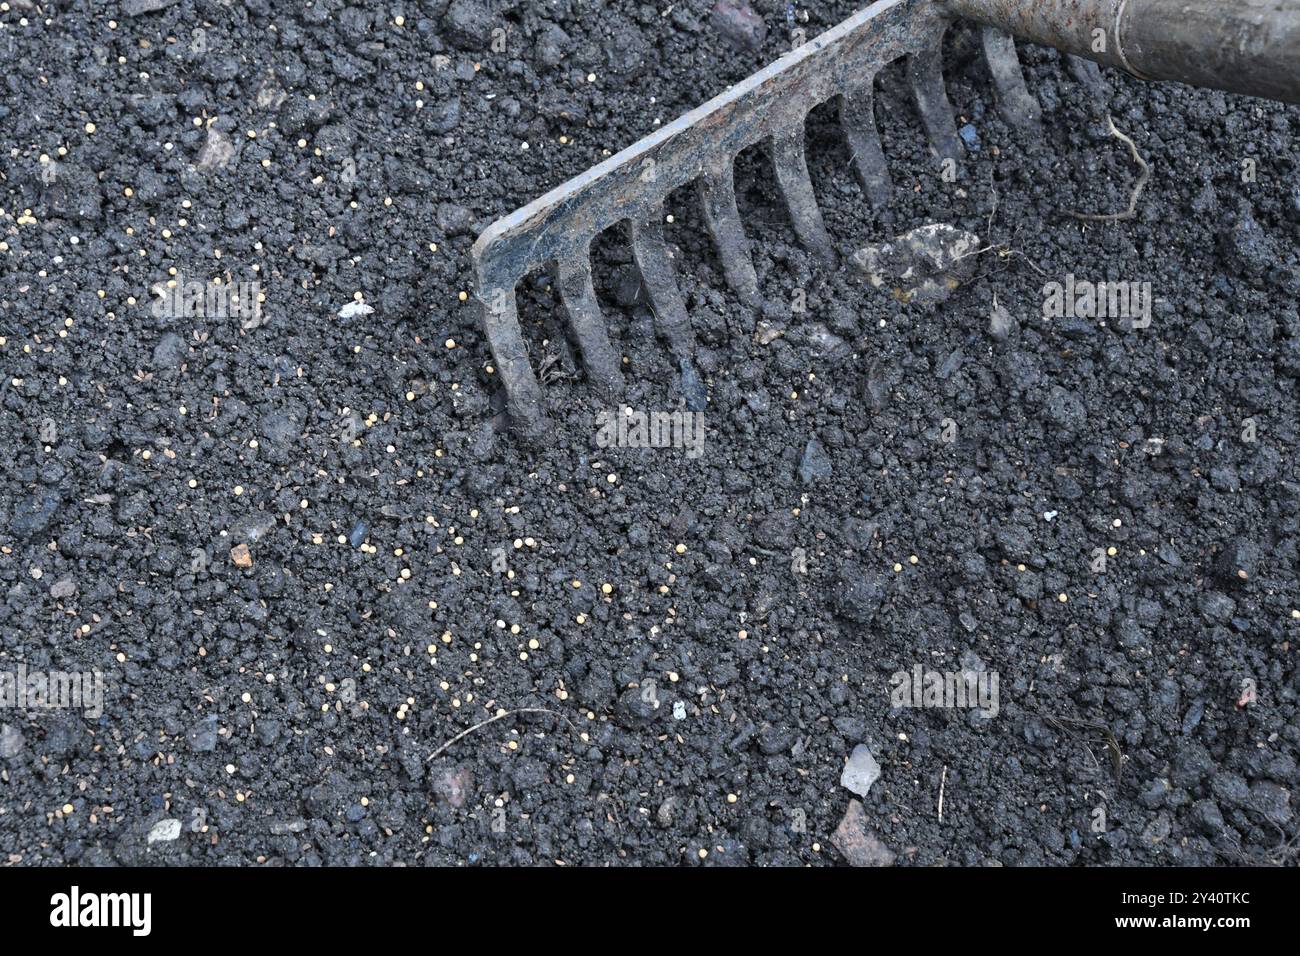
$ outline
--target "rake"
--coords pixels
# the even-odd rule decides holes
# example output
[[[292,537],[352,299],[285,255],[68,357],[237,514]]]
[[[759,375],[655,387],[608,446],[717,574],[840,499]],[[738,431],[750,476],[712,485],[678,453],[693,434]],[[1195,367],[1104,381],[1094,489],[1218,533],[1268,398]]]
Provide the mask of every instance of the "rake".
[[[683,393],[704,395],[692,363],[693,332],[663,230],[665,198],[676,189],[696,183],[704,219],[729,286],[747,307],[762,307],[758,281],[735,200],[734,158],[747,147],[767,141],[776,184],[796,235],[809,252],[833,268],[837,258],[815,197],[805,155],[804,124],[811,109],[834,99],[861,188],[875,208],[887,209],[892,186],[874,117],[873,79],[888,64],[903,59],[914,101],[934,158],[958,163],[965,154],[944,85],[941,51],[944,34],[953,21],[961,17],[981,24],[981,44],[1002,116],[1015,128],[1032,131],[1040,122],[1040,107],[1025,85],[1013,37],[1068,53],[1072,73],[1095,96],[1104,91],[1097,64],[1115,67],[1141,79],[1175,81],[1289,102],[1300,102],[1300,0],[879,0],[706,103],[486,228],[472,247],[475,293],[491,352],[505,389],[512,426],[527,437],[547,430],[544,399],[519,326],[515,288],[520,279],[539,268],[553,268],[560,299],[592,387],[603,401],[617,402],[625,383],[594,289],[589,251],[594,237],[622,224],[653,313],[656,329],[681,371]]]

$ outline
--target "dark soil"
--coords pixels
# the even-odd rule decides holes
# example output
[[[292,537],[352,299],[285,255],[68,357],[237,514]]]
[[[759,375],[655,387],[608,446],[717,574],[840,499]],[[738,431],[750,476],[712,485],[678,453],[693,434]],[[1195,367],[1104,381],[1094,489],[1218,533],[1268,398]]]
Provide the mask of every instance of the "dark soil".
[[[850,273],[821,270],[796,244],[760,153],[741,157],[740,198],[773,328],[761,336],[727,289],[689,193],[670,210],[709,399],[705,450],[599,448],[591,398],[542,275],[520,289],[535,366],[547,360],[553,430],[539,449],[512,438],[471,299],[468,250],[479,229],[769,62],[790,46],[783,2],[756,3],[769,29],[761,51],[731,51],[708,24],[709,0],[515,3],[182,2],[130,17],[140,4],[9,1],[0,7],[0,442],[0,670],[103,671],[105,712],[0,710],[0,844],[12,864],[828,864],[842,861],[830,840],[851,800],[839,777],[852,748],[866,743],[883,769],[864,801],[865,823],[903,864],[1295,864],[1300,727],[1297,380],[1300,376],[1299,109],[1106,74],[1110,113],[1153,170],[1133,221],[1085,224],[1065,212],[1123,210],[1139,171],[1053,51],[1022,48],[1028,84],[1044,107],[1044,137],[1031,141],[1003,125],[967,36],[953,35],[948,93],[979,141],[956,184],[937,175],[896,67],[882,77],[877,108],[898,196],[888,230],[864,203],[829,111],[809,125],[813,176],[841,254],[932,220],[974,231],[989,245],[976,276],[937,309],[908,308]],[[637,409],[678,408],[675,371],[653,333],[626,247],[612,236],[596,248],[597,281]],[[1151,326],[1043,316],[1044,284],[1067,277],[1149,282],[1158,301]],[[1000,674],[1000,711],[890,708],[891,674],[979,666]],[[150,287],[179,276],[262,284],[261,324],[214,316],[157,318]],[[838,1],[800,8],[811,36],[853,12]],[[994,297],[1018,325],[1005,339],[988,332]],[[798,474],[813,437],[830,465]],[[158,822],[175,819],[181,836],[147,842]],[[359,292],[374,312],[338,318]]]

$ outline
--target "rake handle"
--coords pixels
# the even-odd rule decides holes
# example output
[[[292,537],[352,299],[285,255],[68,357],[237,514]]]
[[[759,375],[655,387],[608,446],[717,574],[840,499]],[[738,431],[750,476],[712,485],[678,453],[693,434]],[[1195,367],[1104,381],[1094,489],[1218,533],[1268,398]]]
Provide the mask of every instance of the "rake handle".
[[[1146,80],[1166,80],[1295,103],[1300,102],[1300,0],[942,0],[942,4],[953,13],[1000,29],[1033,43],[1048,46],[1121,69]]]

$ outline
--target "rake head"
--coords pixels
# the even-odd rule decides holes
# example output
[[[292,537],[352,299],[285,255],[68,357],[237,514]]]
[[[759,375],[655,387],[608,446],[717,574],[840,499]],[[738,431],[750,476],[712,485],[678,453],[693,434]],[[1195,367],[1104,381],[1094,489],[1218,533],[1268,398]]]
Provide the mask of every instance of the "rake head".
[[[562,304],[593,388],[604,401],[617,402],[624,385],[619,357],[610,340],[592,282],[590,244],[597,235],[622,223],[654,314],[656,329],[678,364],[688,405],[702,406],[705,392],[692,365],[693,332],[662,228],[666,196],[693,182],[728,284],[746,306],[761,307],[758,284],[735,199],[733,172],[736,155],[756,143],[767,142],[775,179],[797,237],[810,252],[833,268],[838,260],[817,204],[805,157],[804,124],[811,109],[834,99],[860,185],[875,208],[886,210],[892,186],[874,117],[873,80],[886,65],[904,59],[915,104],[936,160],[959,162],[965,155],[944,85],[941,55],[944,32],[958,15],[983,23],[982,46],[1003,118],[1020,130],[1033,131],[1040,122],[1040,107],[1025,85],[1011,33],[1068,52],[1073,73],[1094,100],[1106,97],[1096,60],[1148,79],[1169,79],[1292,101],[1300,99],[1300,0],[879,0],[715,98],[497,222],[481,233],[472,250],[476,295],[489,345],[508,398],[512,425],[524,435],[537,436],[547,428],[543,397],[518,322],[515,286],[538,267],[553,267]]]

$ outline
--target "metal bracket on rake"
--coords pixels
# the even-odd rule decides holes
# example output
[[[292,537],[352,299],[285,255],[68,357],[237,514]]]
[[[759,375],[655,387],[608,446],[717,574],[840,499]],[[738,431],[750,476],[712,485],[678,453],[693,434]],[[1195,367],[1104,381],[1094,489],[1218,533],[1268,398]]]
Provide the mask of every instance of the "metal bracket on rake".
[[[516,430],[535,437],[547,429],[543,399],[518,320],[515,288],[520,279],[536,269],[552,266],[569,327],[595,390],[605,401],[618,401],[624,386],[620,357],[611,343],[592,282],[590,247],[596,235],[623,223],[661,336],[680,367],[688,400],[702,401],[703,389],[692,366],[693,333],[663,230],[665,198],[681,186],[696,183],[704,219],[729,286],[750,307],[761,305],[757,279],[735,198],[733,168],[739,152],[764,141],[795,233],[808,250],[832,267],[838,258],[817,203],[805,156],[804,124],[810,110],[835,98],[857,178],[874,207],[884,212],[889,201],[890,179],[873,113],[873,79],[888,64],[903,58],[914,101],[936,159],[958,161],[965,155],[944,85],[941,51],[944,33],[955,16],[983,23],[982,44],[1002,116],[1014,127],[1033,131],[1042,112],[1024,82],[1011,34],[1071,53],[1071,69],[1095,101],[1105,93],[1095,60],[1148,79],[1172,79],[1283,99],[1300,99],[1300,0],[1270,0],[1265,11],[1256,0],[879,0],[713,99],[487,228],[474,244],[475,297]]]

